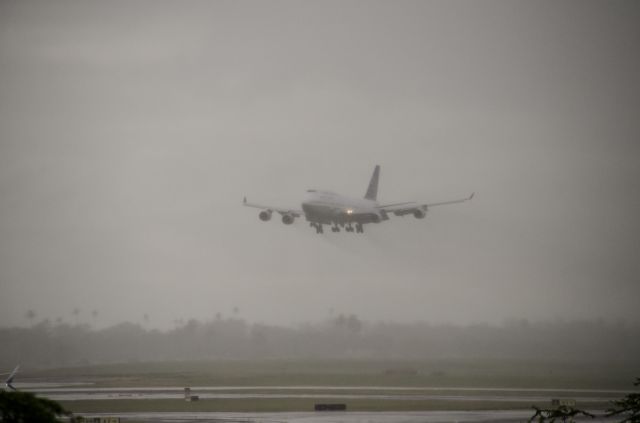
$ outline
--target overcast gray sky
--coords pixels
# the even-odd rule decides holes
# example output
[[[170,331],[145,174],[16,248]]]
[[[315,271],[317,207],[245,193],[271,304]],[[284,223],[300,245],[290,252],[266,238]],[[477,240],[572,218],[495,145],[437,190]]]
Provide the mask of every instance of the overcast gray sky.
[[[0,1],[0,325],[26,324],[25,311],[34,308],[40,318],[74,320],[70,310],[78,306],[81,320],[91,322],[90,310],[98,310],[97,326],[150,316],[151,326],[168,328],[176,318],[211,319],[218,311],[229,317],[236,306],[248,321],[283,324],[317,321],[335,313],[354,313],[366,320],[499,323],[515,316],[534,320],[594,318],[640,320],[640,1],[137,1]],[[382,202],[447,200],[477,192],[473,202],[431,210],[424,221],[409,216],[366,228],[365,236],[327,233],[320,237],[302,221],[290,226],[258,220],[256,210],[241,207],[242,196],[261,203],[298,207],[305,189],[314,187],[362,197],[375,163],[382,165],[379,198]]]

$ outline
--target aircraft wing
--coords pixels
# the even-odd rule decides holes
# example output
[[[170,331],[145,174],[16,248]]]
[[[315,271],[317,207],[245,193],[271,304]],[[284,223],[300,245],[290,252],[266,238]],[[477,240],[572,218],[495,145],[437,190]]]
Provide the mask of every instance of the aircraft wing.
[[[303,211],[301,210],[276,207],[263,205],[252,203],[247,202],[246,196],[243,200],[243,206],[249,207],[256,208],[269,211],[274,211],[282,215],[290,215],[296,217],[300,217],[304,215]]]
[[[407,202],[384,205],[379,206],[379,209],[385,212],[394,214],[398,216],[415,213],[415,212],[422,213],[426,212],[428,208],[435,206],[439,206],[452,204],[465,202],[470,200],[475,196],[473,192],[470,196],[464,198],[440,202],[428,203]]]
[[[12,384],[14,378],[18,371],[20,366],[18,365],[17,365],[6,380],[5,381],[5,386],[10,389],[15,391],[16,389]]]

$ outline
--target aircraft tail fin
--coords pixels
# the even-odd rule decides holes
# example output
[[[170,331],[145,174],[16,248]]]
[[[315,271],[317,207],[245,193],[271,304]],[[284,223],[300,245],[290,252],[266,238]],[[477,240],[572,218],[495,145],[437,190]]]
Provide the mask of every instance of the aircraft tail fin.
[[[376,201],[377,199],[378,184],[380,171],[380,166],[376,165],[367,190],[364,198],[370,200]]]

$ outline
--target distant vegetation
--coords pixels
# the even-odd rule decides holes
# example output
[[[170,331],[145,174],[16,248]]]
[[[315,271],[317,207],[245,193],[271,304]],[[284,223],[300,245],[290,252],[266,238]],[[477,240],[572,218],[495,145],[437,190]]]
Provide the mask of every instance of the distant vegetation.
[[[524,320],[511,322],[501,326],[479,325],[459,326],[422,323],[408,324],[362,322],[357,316],[340,315],[326,322],[294,328],[248,323],[238,318],[221,318],[206,322],[188,320],[172,330],[162,331],[146,329],[138,324],[124,323],[104,329],[94,330],[87,325],[45,321],[33,324],[28,328],[0,328],[0,366],[11,369],[17,363],[34,367],[50,367],[115,362],[216,359],[220,358],[247,359],[281,358],[292,359],[342,358],[357,359],[438,359],[442,358],[537,359],[572,362],[601,361],[620,363],[640,361],[640,326],[599,321],[530,323]]]

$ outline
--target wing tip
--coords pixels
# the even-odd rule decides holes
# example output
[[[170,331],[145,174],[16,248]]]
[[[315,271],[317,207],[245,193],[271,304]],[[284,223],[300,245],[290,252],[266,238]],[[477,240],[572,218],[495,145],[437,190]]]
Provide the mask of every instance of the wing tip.
[[[5,385],[10,389],[15,391],[16,389],[12,384],[14,379],[18,372],[20,367],[20,364],[18,364],[11,373],[7,379],[6,378]]]

